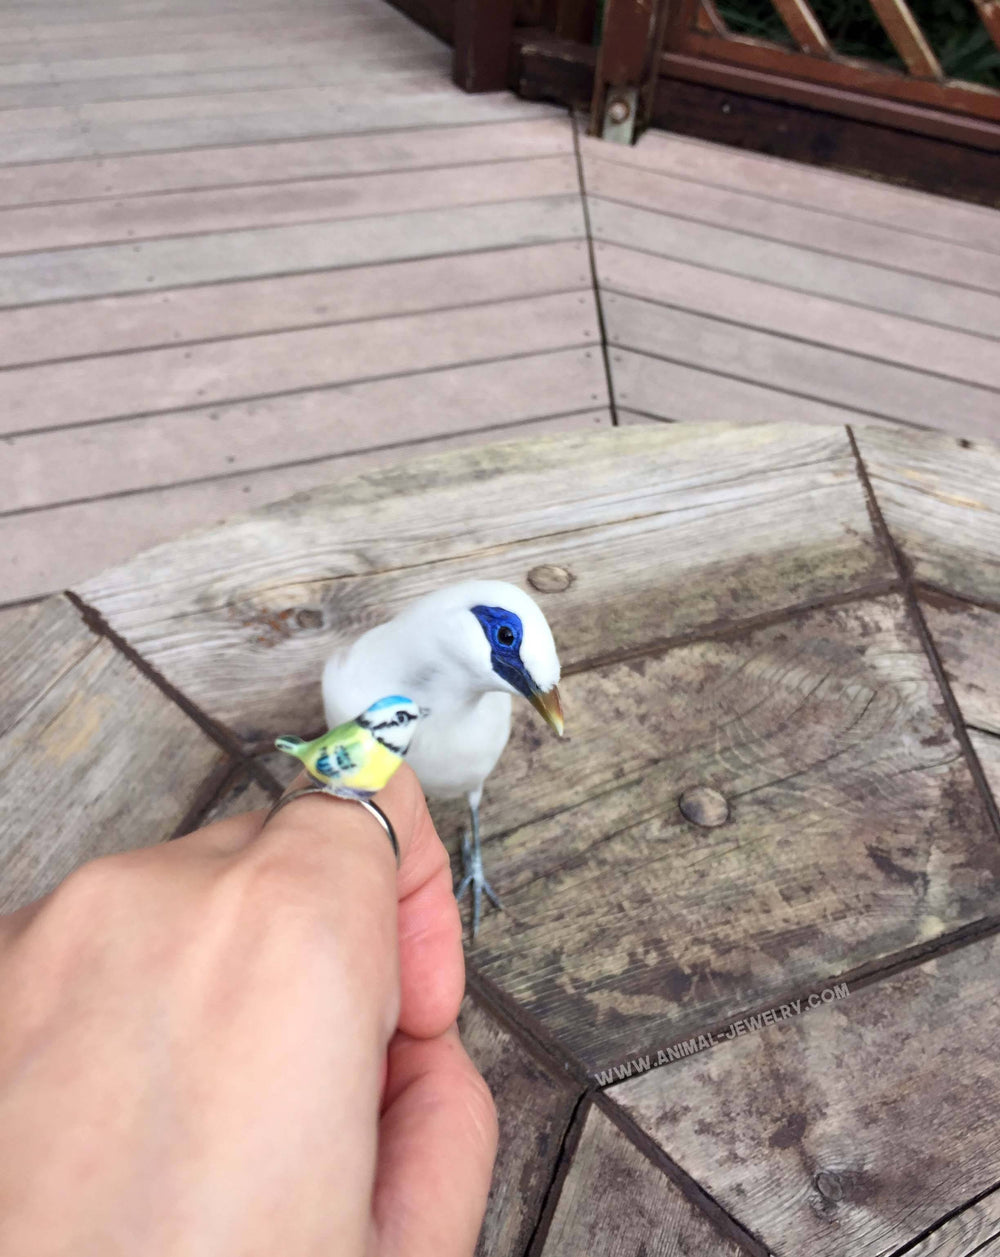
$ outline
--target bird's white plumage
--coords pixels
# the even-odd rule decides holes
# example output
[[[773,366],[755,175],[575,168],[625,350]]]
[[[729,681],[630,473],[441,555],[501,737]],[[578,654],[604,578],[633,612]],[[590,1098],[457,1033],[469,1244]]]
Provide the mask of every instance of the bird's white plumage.
[[[405,694],[425,709],[414,735],[407,758],[428,794],[439,797],[476,796],[504,749],[509,735],[512,686],[493,670],[490,645],[471,607],[478,605],[504,608],[518,616],[524,629],[519,655],[531,679],[540,691],[548,691],[559,682],[559,661],[549,625],[533,598],[515,586],[502,581],[470,581],[440,589],[411,604],[392,620],[365,633],[350,648],[328,661],[323,675],[323,694],[328,726],[346,720],[385,694]]]

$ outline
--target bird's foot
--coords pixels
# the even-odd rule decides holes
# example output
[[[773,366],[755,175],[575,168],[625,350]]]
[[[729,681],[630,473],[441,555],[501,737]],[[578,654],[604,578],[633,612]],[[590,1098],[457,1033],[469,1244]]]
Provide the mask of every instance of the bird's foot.
[[[480,921],[482,897],[484,893],[498,910],[502,910],[502,904],[499,897],[485,877],[480,851],[473,846],[468,835],[463,838],[462,850],[463,864],[463,877],[456,890],[456,898],[460,903],[471,886],[472,896],[473,922],[472,935],[474,940],[477,935]]]

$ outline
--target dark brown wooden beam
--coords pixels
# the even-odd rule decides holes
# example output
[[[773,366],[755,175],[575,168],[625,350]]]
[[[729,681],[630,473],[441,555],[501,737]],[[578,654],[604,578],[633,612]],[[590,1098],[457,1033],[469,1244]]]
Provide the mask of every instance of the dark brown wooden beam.
[[[652,124],[670,131],[819,166],[838,169],[929,192],[1000,208],[1000,153],[788,103],[770,100],[712,86],[660,77],[653,104]]]
[[[556,37],[544,30],[519,30],[515,32],[509,86],[520,96],[526,99],[550,101],[577,109],[590,109],[597,52],[596,48]]]
[[[509,61],[514,25],[515,0],[455,0],[453,80],[466,92],[484,92],[501,90],[507,86]]]

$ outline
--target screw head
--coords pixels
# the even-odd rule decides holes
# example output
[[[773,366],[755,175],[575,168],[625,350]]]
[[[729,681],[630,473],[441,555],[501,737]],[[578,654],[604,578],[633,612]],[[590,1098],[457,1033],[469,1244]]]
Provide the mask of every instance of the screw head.
[[[531,569],[526,576],[530,585],[536,590],[544,593],[561,592],[569,588],[574,579],[573,574],[566,568],[552,564],[541,564]]]
[[[629,102],[622,98],[616,98],[609,104],[608,115],[611,121],[616,124],[624,123],[629,117],[631,112]]]
[[[678,801],[679,809],[686,819],[701,827],[710,828],[718,827],[726,823],[730,815],[728,802],[720,792],[708,786],[698,785],[686,789],[681,795]]]

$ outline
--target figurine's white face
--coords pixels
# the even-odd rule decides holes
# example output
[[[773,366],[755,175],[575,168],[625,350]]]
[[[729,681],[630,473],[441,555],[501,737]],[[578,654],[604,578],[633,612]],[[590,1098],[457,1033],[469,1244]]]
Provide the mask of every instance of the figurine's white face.
[[[406,755],[420,715],[418,705],[408,698],[397,696],[389,696],[379,700],[358,716],[357,723],[370,731],[377,740],[389,750],[402,757]]]

